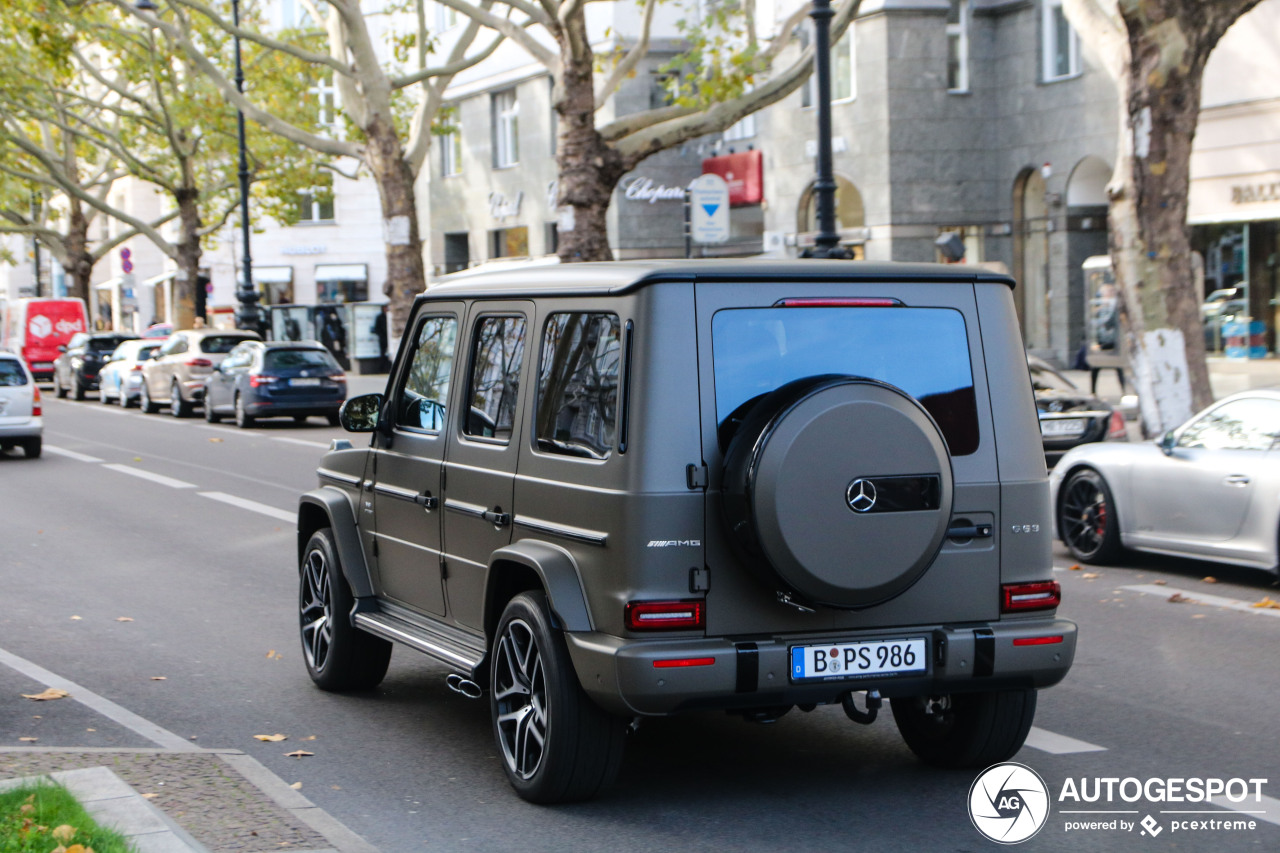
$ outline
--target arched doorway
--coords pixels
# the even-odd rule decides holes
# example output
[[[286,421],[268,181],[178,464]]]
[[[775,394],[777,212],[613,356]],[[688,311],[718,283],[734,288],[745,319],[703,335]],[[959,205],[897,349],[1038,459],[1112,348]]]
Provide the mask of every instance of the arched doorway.
[[[1015,298],[1027,349],[1045,350],[1050,347],[1049,308],[1048,297],[1049,221],[1045,180],[1038,169],[1027,168],[1015,180],[1013,201],[1014,221],[1014,263],[1013,272],[1018,284],[1015,290]]]
[[[865,211],[862,196],[852,181],[842,175],[836,175],[835,212],[835,229],[841,236],[841,243],[850,247],[857,259],[863,258],[863,236],[850,240],[849,229],[865,229]],[[817,199],[814,185],[811,183],[801,195],[797,211],[797,230],[801,238],[802,245],[812,245],[813,237],[818,233],[817,212]]]
[[[1111,177],[1112,167],[1099,157],[1087,156],[1079,161],[1072,170],[1067,184],[1066,199],[1066,217],[1067,299],[1066,308],[1068,353],[1074,353],[1087,336],[1092,313],[1089,302],[1092,297],[1088,283],[1092,277],[1084,271],[1088,258],[1108,255],[1108,200],[1106,187]]]

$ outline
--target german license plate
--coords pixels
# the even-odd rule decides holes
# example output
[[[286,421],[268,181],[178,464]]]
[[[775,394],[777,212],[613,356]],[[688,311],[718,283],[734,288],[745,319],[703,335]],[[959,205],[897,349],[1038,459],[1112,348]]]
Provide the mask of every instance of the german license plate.
[[[791,681],[843,679],[927,672],[926,638],[907,638],[791,647]]]
[[[1043,436],[1067,436],[1083,434],[1086,427],[1086,419],[1080,418],[1061,418],[1057,419],[1047,419],[1040,422]]]
[[[51,370],[53,367],[53,363],[49,362],[37,362],[32,365],[32,370]]]
[[[321,380],[318,378],[291,378],[289,381],[289,385],[294,387],[301,386],[317,386],[321,384]]]

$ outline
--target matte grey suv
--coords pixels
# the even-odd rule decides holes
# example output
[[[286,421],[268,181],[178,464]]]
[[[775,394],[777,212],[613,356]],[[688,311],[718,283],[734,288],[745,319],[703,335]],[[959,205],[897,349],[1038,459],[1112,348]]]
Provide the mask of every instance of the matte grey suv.
[[[318,488],[302,496],[298,521],[301,637],[310,677],[325,690],[371,689],[384,678],[393,642],[421,651],[453,669],[447,684],[473,699],[486,696],[506,774],[520,796],[539,803],[594,796],[617,772],[629,719],[717,707],[765,722],[793,709],[838,702],[855,722],[870,723],[885,696],[906,744],[925,762],[944,767],[983,767],[1015,754],[1033,722],[1037,689],[1060,682],[1073,660],[1076,627],[1054,617],[1060,594],[1050,566],[1052,526],[1040,432],[1009,279],[973,268],[840,262],[686,261],[571,265],[456,276],[418,297],[385,393],[352,398],[341,414],[347,430],[372,433],[367,449],[340,439],[322,461]]]

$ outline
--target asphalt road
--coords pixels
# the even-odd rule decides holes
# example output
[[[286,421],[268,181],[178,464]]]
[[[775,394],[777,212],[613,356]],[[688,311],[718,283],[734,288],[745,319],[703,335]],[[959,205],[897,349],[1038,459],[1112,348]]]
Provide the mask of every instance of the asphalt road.
[[[855,726],[835,707],[793,713],[767,727],[715,713],[646,722],[631,736],[619,783],[595,803],[553,808],[528,806],[509,792],[492,738],[485,705],[447,691],[446,668],[398,648],[385,684],[369,694],[337,696],[314,689],[304,671],[296,632],[296,546],[292,517],[298,493],[314,486],[317,458],[339,431],[314,418],[308,425],[266,421],[252,431],[45,397],[46,457],[28,462],[19,451],[0,457],[0,649],[66,678],[178,737],[203,747],[243,749],[382,850],[569,851],[982,850],[995,846],[976,832],[966,806],[975,773],[927,770],[905,749],[887,712],[872,727]],[[1060,546],[1055,561],[1065,600],[1059,613],[1080,623],[1080,645],[1074,668],[1064,683],[1042,693],[1033,737],[1016,759],[1041,774],[1054,801],[1049,823],[1024,850],[1280,850],[1279,694],[1280,611],[1246,606],[1265,597],[1280,599],[1274,576],[1188,561],[1134,557],[1126,568],[1074,569]],[[35,704],[17,697],[42,685],[0,664],[0,742],[72,747],[153,746],[141,731],[71,702]],[[1262,779],[1263,801],[1203,804],[1073,802],[1059,798],[1064,786],[1108,777]],[[1117,829],[1065,830],[1069,820],[1136,821],[1158,819],[1159,835]],[[1252,830],[1174,829],[1171,820],[1256,820]],[[252,736],[277,733],[289,740],[263,744]],[[1067,811],[1126,811],[1109,815],[1067,815]],[[315,754],[301,759],[285,756],[298,748]],[[1171,603],[1175,591],[1195,602]]]

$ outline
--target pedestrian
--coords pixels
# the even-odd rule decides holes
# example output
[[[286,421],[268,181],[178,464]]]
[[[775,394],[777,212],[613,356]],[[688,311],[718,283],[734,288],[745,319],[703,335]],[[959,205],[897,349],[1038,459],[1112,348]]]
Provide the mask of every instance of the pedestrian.
[[[379,348],[379,372],[388,372],[389,368],[388,337],[387,329],[389,304],[384,304],[374,321],[371,331],[378,340]]]

